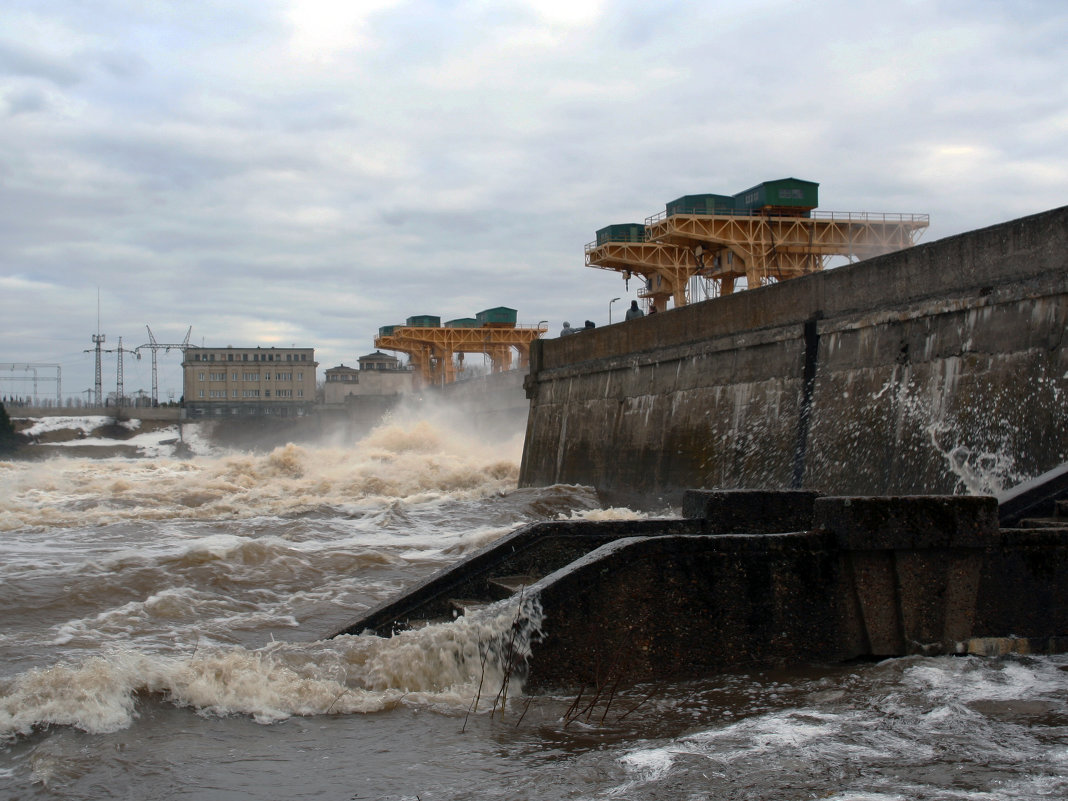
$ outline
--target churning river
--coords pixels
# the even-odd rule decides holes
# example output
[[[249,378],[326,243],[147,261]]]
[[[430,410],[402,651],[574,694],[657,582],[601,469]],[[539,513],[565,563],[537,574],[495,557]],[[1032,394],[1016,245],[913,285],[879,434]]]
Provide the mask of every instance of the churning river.
[[[633,687],[591,706],[573,693],[527,697],[519,685],[488,692],[504,682],[496,666],[481,660],[479,645],[511,624],[508,608],[386,639],[367,636],[321,639],[401,590],[527,522],[575,516],[596,519],[635,517],[634,511],[600,508],[591,490],[568,486],[516,490],[521,442],[483,443],[438,420],[397,418],[357,442],[330,446],[287,446],[262,454],[217,452],[197,441],[195,425],[184,431],[198,455],[178,460],[147,441],[142,458],[61,456],[43,461],[0,461],[0,799],[468,799],[894,799],[1059,799],[1068,797],[1068,658],[906,658],[877,663],[717,676],[696,682]]]

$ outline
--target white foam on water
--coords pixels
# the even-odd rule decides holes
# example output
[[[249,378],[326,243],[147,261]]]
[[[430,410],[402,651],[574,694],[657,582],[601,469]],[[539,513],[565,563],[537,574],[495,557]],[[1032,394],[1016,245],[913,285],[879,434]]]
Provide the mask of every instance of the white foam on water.
[[[0,462],[0,474],[7,490],[0,499],[0,530],[11,531],[27,526],[50,527],[98,525],[127,520],[154,521],[173,519],[243,519],[263,515],[292,515],[324,507],[350,508],[355,512],[386,509],[399,500],[421,506],[483,498],[515,489],[518,473],[518,454],[422,421],[385,423],[352,447],[282,446],[267,454],[232,454],[200,457],[187,461],[163,457],[142,460],[120,459],[57,458],[44,462]]]
[[[627,796],[638,786],[656,781],[666,776],[669,772],[675,760],[674,755],[669,749],[650,750],[633,752],[620,758],[620,763],[628,773],[628,780],[607,792],[608,797]]]
[[[79,431],[87,435],[99,428],[116,422],[123,427],[132,431],[137,430],[141,425],[141,421],[136,419],[116,421],[112,418],[97,416],[55,416],[35,419],[33,423],[21,432],[28,436],[39,436],[45,433],[63,430],[70,430]]]
[[[402,704],[426,706],[450,714],[487,712],[521,693],[520,681],[532,638],[538,634],[542,614],[535,599],[507,600],[452,622],[403,633],[392,638],[349,636],[308,644],[274,643],[262,649],[207,646],[187,656],[167,656],[120,648],[76,662],[30,670],[0,682],[0,738],[9,739],[52,725],[70,726],[92,733],[112,732],[128,727],[137,714],[138,693],[157,693],[170,702],[212,715],[243,714],[265,724],[296,715],[372,713]]]
[[[962,704],[979,700],[1019,700],[1064,692],[1068,683],[1055,661],[1021,661],[1007,660],[996,662],[975,658],[971,659],[953,659],[929,663],[925,662],[908,667],[903,674],[904,687],[921,692],[944,704],[951,703]],[[998,669],[991,669],[991,665],[996,665]]]
[[[753,715],[668,742],[632,750],[618,759],[626,777],[606,794],[626,796],[642,785],[651,785],[645,792],[684,781],[679,773],[712,775],[729,784],[733,776],[782,773],[787,788],[793,775],[801,785],[817,776],[847,775],[857,777],[828,797],[844,801],[929,797],[933,784],[893,781],[884,793],[877,785],[887,777],[881,766],[904,779],[912,770],[927,771],[932,765],[974,762],[980,771],[988,764],[1028,764],[1029,770],[1000,783],[998,795],[939,787],[938,798],[1029,798],[1062,797],[1068,789],[1068,748],[1048,746],[1057,729],[1031,726],[1029,715],[1068,715],[1068,658],[1052,657],[1017,660],[949,658],[891,660],[865,672],[864,685],[852,686],[859,677],[845,679],[846,693],[805,693],[805,708],[786,708]],[[983,713],[983,701],[993,705],[991,714]],[[867,781],[864,776],[881,776],[878,781]]]
[[[584,521],[623,521],[648,519],[649,515],[644,512],[636,511],[623,507],[612,507],[603,509],[583,510],[574,510],[567,514],[562,513],[557,516],[557,520]]]

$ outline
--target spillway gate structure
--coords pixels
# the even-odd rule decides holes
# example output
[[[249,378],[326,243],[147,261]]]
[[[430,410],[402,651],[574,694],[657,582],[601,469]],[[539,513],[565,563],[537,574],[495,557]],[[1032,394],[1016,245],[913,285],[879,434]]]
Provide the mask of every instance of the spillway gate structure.
[[[643,224],[611,225],[597,231],[597,239],[584,247],[587,266],[643,276],[647,286],[638,294],[648,299],[654,308],[663,312],[669,297],[678,308],[693,300],[689,295],[694,278],[712,285],[711,296],[730,295],[741,278],[749,289],[823,270],[833,256],[863,259],[911,247],[930,221],[927,214],[815,211],[817,184],[792,178],[762,184],[735,196],[705,195],[687,196],[668,203],[664,211],[648,217]]]

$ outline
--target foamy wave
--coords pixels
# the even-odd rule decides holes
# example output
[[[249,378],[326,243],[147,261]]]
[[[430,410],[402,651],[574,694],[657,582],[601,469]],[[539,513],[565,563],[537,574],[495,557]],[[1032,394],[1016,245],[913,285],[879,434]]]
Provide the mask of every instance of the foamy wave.
[[[622,507],[610,507],[612,508],[571,511],[569,515],[559,514],[557,518],[559,520],[615,521],[636,520],[648,519],[649,515],[643,512],[636,511]]]
[[[171,703],[214,715],[245,714],[264,724],[296,715],[349,714],[379,711],[401,704],[425,705],[445,712],[486,711],[504,704],[508,696],[518,694],[532,638],[538,635],[542,612],[534,599],[508,600],[448,624],[435,625],[387,639],[369,636],[345,637],[309,644],[274,644],[258,650],[213,647],[198,650],[188,657],[171,657],[121,650],[75,663],[28,671],[0,684],[0,737],[10,739],[49,725],[67,725],[92,733],[112,732],[128,727],[136,716],[138,693],[158,694]]]
[[[116,424],[128,430],[137,430],[141,424],[140,420],[115,420],[111,418],[96,416],[56,416],[37,419],[21,433],[32,437],[55,431],[71,430],[87,435],[104,426]]]
[[[161,458],[140,460],[55,459],[42,463],[4,462],[1,468],[9,491],[0,500],[0,530],[12,530],[25,526],[97,525],[125,520],[220,519],[293,514],[324,506],[380,506],[402,498],[424,503],[435,498],[475,499],[515,488],[518,475],[518,454],[506,453],[421,421],[406,426],[394,423],[383,425],[351,448],[306,447],[289,444],[265,455],[235,455],[199,458],[188,462]]]

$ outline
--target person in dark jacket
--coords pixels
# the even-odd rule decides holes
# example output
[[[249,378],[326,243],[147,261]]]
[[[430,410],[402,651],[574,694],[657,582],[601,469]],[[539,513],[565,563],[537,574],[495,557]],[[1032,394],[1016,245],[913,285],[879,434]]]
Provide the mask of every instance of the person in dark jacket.
[[[637,300],[632,300],[630,308],[627,311],[624,318],[629,321],[630,320],[640,318],[644,316],[644,314],[638,306]]]

